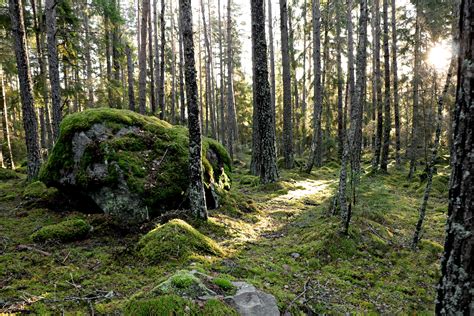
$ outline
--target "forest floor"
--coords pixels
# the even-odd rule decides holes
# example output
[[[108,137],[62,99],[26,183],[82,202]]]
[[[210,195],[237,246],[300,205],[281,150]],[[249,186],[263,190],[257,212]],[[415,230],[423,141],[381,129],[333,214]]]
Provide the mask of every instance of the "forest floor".
[[[136,244],[141,234],[127,234],[110,227],[98,214],[85,214],[78,212],[57,212],[41,207],[27,208],[22,195],[25,185],[24,177],[0,182],[0,312],[30,311],[36,313],[59,312],[86,314],[119,314],[127,300],[136,293],[151,288],[178,269],[196,269],[214,276],[220,276],[233,280],[244,280],[276,296],[281,312],[288,311],[295,315],[310,311],[318,313],[370,312],[385,313],[433,312],[436,284],[439,277],[439,261],[442,253],[447,206],[449,168],[446,163],[440,166],[434,178],[433,193],[429,201],[424,233],[418,251],[411,251],[410,243],[418,215],[417,209],[424,189],[419,173],[411,182],[406,179],[406,170],[389,169],[389,174],[363,174],[358,191],[359,198],[354,209],[348,236],[340,235],[340,219],[328,213],[338,178],[339,166],[333,161],[307,175],[294,170],[281,172],[281,180],[275,184],[259,185],[258,178],[249,175],[245,164],[236,167],[232,176],[233,184],[229,199],[225,200],[221,208],[210,212],[208,223],[192,223],[198,230],[216,241],[226,251],[221,257],[196,255],[186,259],[167,262],[157,265],[147,263],[137,257]],[[86,240],[67,243],[50,242],[45,244],[34,244],[29,235],[43,226],[76,217],[84,218],[95,228]]]

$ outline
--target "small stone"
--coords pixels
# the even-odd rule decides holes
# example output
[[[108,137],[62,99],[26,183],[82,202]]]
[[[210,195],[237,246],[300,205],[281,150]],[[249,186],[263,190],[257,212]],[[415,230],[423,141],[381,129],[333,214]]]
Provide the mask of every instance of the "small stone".
[[[291,257],[295,259],[299,258],[300,256],[300,254],[295,252],[293,253],[291,253]]]

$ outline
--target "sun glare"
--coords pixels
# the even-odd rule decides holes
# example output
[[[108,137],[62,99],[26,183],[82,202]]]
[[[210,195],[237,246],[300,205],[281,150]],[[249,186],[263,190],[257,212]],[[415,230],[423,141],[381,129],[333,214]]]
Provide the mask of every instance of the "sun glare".
[[[430,65],[434,67],[438,71],[446,71],[448,67],[452,57],[452,49],[448,42],[445,41],[434,44],[429,51],[428,56],[428,61]]]

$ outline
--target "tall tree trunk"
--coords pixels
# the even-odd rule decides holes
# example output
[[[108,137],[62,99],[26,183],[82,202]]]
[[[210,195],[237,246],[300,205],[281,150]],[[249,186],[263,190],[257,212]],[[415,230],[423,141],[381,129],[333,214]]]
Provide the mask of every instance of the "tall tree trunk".
[[[183,41],[182,39],[183,35],[182,32],[181,23],[177,23],[179,24],[179,67],[180,101],[180,118],[181,124],[185,125],[185,97],[184,76],[183,72],[184,64]],[[179,9],[179,18],[181,21],[181,12]],[[202,121],[202,110],[201,112],[201,123]],[[202,104],[201,102],[201,106],[202,108]]]
[[[227,7],[227,54],[226,58],[227,68],[227,115],[229,124],[226,124],[227,132],[227,148],[232,158],[234,155],[236,142],[238,138],[238,133],[236,115],[235,105],[234,101],[233,78],[233,59],[232,36],[232,27],[231,4],[231,0],[228,0]]]
[[[416,7],[416,15],[415,38],[414,56],[413,95],[413,104],[412,125],[412,129],[411,133],[412,135],[410,149],[410,164],[408,177],[410,180],[413,176],[416,168],[416,161],[418,156],[419,134],[418,136],[419,130],[419,82],[420,62],[420,40],[420,19],[418,10],[420,9]]]
[[[12,153],[10,136],[10,132],[8,118],[7,106],[5,92],[4,80],[3,75],[3,71],[0,66],[0,104],[2,112],[1,118],[2,122],[2,127],[3,137],[1,145],[1,151],[3,160],[2,162],[6,168],[10,169],[14,169],[15,167]]]
[[[268,23],[269,41],[270,69],[269,67],[270,75],[271,99],[272,112],[274,117],[276,116],[276,87],[275,64],[274,41],[273,21],[272,8],[272,0],[268,0],[268,6],[267,4],[268,12]],[[275,136],[276,134],[276,124],[275,126]]]
[[[399,97],[398,86],[398,74],[397,51],[397,38],[396,15],[396,4],[395,0],[391,0],[391,11],[392,41],[392,65],[393,87],[394,116],[395,126],[395,138],[396,148],[395,155],[396,167],[399,168],[401,167],[401,161],[400,152],[401,148],[400,123]]]
[[[127,68],[128,88],[129,108],[131,111],[135,111],[135,104],[134,83],[134,65],[132,59],[131,50],[128,44],[125,49],[125,51],[127,58]]]
[[[384,83],[385,87],[384,94],[384,123],[383,144],[381,160],[380,165],[380,169],[385,172],[387,172],[388,159],[389,153],[390,138],[391,126],[391,102],[390,79],[390,67],[389,44],[389,36],[388,31],[389,27],[388,22],[388,0],[383,0],[383,40],[384,62]]]
[[[437,315],[465,315],[472,314],[473,308],[474,258],[473,254],[474,246],[474,236],[473,232],[474,224],[474,172],[474,92],[472,75],[473,45],[474,32],[473,25],[473,11],[474,4],[472,0],[462,0],[460,5],[458,73],[456,102],[454,118],[454,124],[453,155],[451,161],[452,168],[450,183],[448,214],[444,252],[441,262],[441,278],[437,290],[436,306],[435,310]]]
[[[220,75],[219,73],[220,81],[220,96],[219,94],[220,100],[220,140],[222,144],[226,144],[225,125],[226,125],[225,120],[225,109],[224,94],[225,90],[224,75],[225,72],[224,67],[224,59],[222,38],[223,38],[222,24],[221,9],[221,2],[222,1],[218,0],[218,34],[219,56],[219,67]]]
[[[292,103],[293,109],[292,113],[293,137],[299,138],[300,115],[299,96],[298,90],[297,69],[296,53],[294,44],[295,38],[294,34],[295,30],[293,26],[293,11],[291,5],[288,8],[288,17],[289,39],[289,47],[290,69],[291,78],[293,86],[294,95],[292,99]],[[297,151],[298,155],[301,155],[301,151],[299,147],[299,142],[296,143]]]
[[[313,14],[312,18],[313,36],[313,51],[314,77],[314,93],[313,128],[313,135],[310,156],[306,166],[306,172],[310,173],[314,164],[319,168],[322,164],[322,131],[321,126],[322,104],[321,68],[320,39],[320,23],[321,18],[320,5],[320,0],[313,0],[312,9]]]
[[[340,32],[341,32],[340,25],[342,19],[339,12],[341,9],[339,5],[340,4],[339,0],[336,3],[337,6],[336,11],[337,16],[336,23],[336,52],[337,74],[337,123],[338,145],[338,155],[341,160],[343,155],[344,147],[344,132],[345,134],[343,123],[343,80],[342,59],[341,55],[342,55],[341,39]]]
[[[301,130],[300,147],[299,145],[300,151],[300,156],[303,154],[306,146],[306,123],[307,101],[307,97],[306,76],[307,78],[306,69],[306,61],[307,57],[306,53],[309,48],[307,48],[307,36],[306,32],[307,18],[307,2],[308,1],[304,0],[303,13],[303,69],[302,86],[303,92],[302,90],[301,123]]]
[[[268,78],[267,52],[267,48],[265,32],[265,23],[264,0],[251,0],[252,30],[253,81],[253,88],[254,120],[253,124],[254,134],[253,141],[256,142],[255,132],[257,130],[258,142],[254,143],[253,147],[258,146],[258,151],[252,151],[252,161],[259,164],[258,168],[261,183],[267,183],[276,181],[278,177],[278,172],[276,164],[275,137],[275,130],[274,126],[275,122],[270,102],[271,98],[270,88]],[[255,157],[256,153],[260,157]]]
[[[27,169],[28,181],[37,177],[41,163],[40,149],[38,144],[37,123],[34,107],[34,101],[32,91],[32,82],[29,67],[29,60],[27,52],[27,41],[21,1],[17,0],[9,0],[9,9],[11,22],[12,34],[14,39],[14,43],[18,74],[20,85],[20,93],[22,105],[23,119],[27,151]]]
[[[160,61],[160,71],[159,90],[159,94],[158,92],[159,97],[160,115],[160,119],[165,119],[165,97],[164,93],[165,79],[165,46],[166,42],[165,33],[165,26],[166,28],[165,21],[165,0],[161,0],[161,12],[160,16],[161,38],[161,47],[160,54],[161,52]]]
[[[328,1],[325,8],[324,31],[323,54],[322,60],[323,65],[321,77],[322,97],[322,106],[326,105],[325,106],[325,119],[324,138],[327,142],[330,138],[331,130],[331,103],[329,100],[326,87],[326,81],[328,72],[330,71],[329,66],[329,34],[331,14],[330,9],[330,5]],[[330,155],[324,151],[330,148],[325,148],[321,147],[325,155]]]
[[[194,54],[193,32],[192,19],[192,9],[190,0],[180,0],[181,24],[183,35],[186,83],[188,107],[189,146],[190,156],[190,174],[189,197],[191,210],[197,218],[207,220],[207,211],[202,174],[202,160],[201,127],[198,100]]]
[[[374,77],[375,75],[374,85],[373,89],[375,90],[376,98],[376,103],[377,121],[375,137],[374,155],[372,163],[372,169],[377,170],[379,166],[380,162],[380,158],[382,145],[383,129],[383,114],[382,91],[381,76],[380,53],[380,35],[381,31],[380,22],[380,0],[374,0],[375,25],[374,44],[374,53],[373,57],[375,61]]]
[[[114,107],[121,108],[121,103],[119,90],[120,84],[120,71],[121,67],[120,62],[120,53],[118,48],[120,44],[119,35],[120,30],[118,22],[116,16],[112,21],[112,55],[113,77],[112,88],[113,86],[113,97]],[[116,14],[120,17],[120,0],[112,0],[112,4],[117,13]]]
[[[59,67],[56,37],[56,2],[53,0],[46,0],[45,5],[46,28],[47,36],[48,55],[49,65],[49,75],[50,79],[52,100],[53,118],[52,123],[53,129],[53,138],[55,142],[59,135],[59,128],[62,117],[61,112],[60,80],[59,77]]]
[[[139,113],[145,114],[146,108],[146,86],[147,68],[146,66],[147,62],[146,58],[147,52],[147,38],[148,12],[150,6],[149,4],[149,0],[142,0],[141,13],[141,27],[139,59]]]
[[[87,105],[88,108],[92,108],[94,105],[94,94],[92,76],[92,70],[91,49],[92,49],[90,41],[91,41],[90,37],[89,22],[89,15],[87,7],[87,1],[88,0],[84,1],[83,16],[84,38],[84,56],[86,63],[86,77],[87,75],[86,83],[88,92]]]
[[[422,235],[422,229],[426,211],[427,205],[428,200],[430,195],[432,184],[433,175],[435,171],[436,163],[438,156],[438,152],[440,140],[441,132],[441,128],[443,120],[443,110],[444,102],[446,98],[451,80],[453,69],[454,71],[454,58],[450,64],[447,75],[445,84],[442,92],[438,99],[437,112],[436,127],[435,138],[434,140],[431,158],[427,167],[427,182],[425,188],[424,193],[421,204],[419,210],[419,218],[415,230],[412,242],[412,248],[415,249]]]
[[[155,74],[154,70],[153,37],[153,22],[151,13],[151,6],[149,11],[148,23],[148,43],[149,41],[148,50],[149,75],[150,77],[150,89],[149,93],[150,97],[150,106],[152,114],[156,114],[156,110],[155,87]],[[156,14],[156,1],[154,1],[154,13]],[[156,20],[156,15],[155,16],[155,22]],[[152,5],[150,1],[150,6]]]
[[[153,35],[154,57],[153,61],[154,67],[154,78],[156,83],[154,86],[153,93],[155,100],[155,109],[152,108],[152,113],[156,115],[156,107],[160,105],[159,98],[160,76],[161,71],[160,70],[160,59],[158,35],[159,34],[158,27],[158,19],[157,6],[158,0],[153,0]]]
[[[107,92],[108,104],[110,108],[116,107],[113,96],[113,86],[112,75],[111,52],[111,48],[110,41],[111,43],[110,28],[110,19],[107,12],[103,18],[104,22],[104,26],[105,56],[106,62],[107,88]]]
[[[280,0],[280,12],[281,24],[280,22],[282,64],[283,72],[282,70],[283,92],[283,148],[284,164],[285,168],[289,169],[293,168],[294,161],[293,152],[292,108],[291,95],[291,78],[289,54],[288,25],[288,15],[287,0]]]
[[[172,56],[171,73],[172,80],[171,87],[171,123],[175,125],[177,121],[176,114],[176,55],[175,46],[174,33],[175,27],[174,22],[174,18],[173,5],[172,7],[173,0],[171,0],[169,4],[170,5],[171,21],[170,39]]]

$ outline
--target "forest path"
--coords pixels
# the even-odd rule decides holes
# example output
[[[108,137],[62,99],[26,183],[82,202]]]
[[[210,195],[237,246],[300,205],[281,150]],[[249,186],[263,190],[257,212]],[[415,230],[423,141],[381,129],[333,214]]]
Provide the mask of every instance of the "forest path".
[[[292,221],[294,217],[321,204],[324,199],[330,196],[333,192],[331,185],[337,180],[325,180],[305,179],[294,182],[296,189],[290,191],[286,194],[275,197],[266,202],[263,207],[259,222],[254,226],[255,232],[258,237],[271,237],[276,232],[281,230],[283,226]]]

